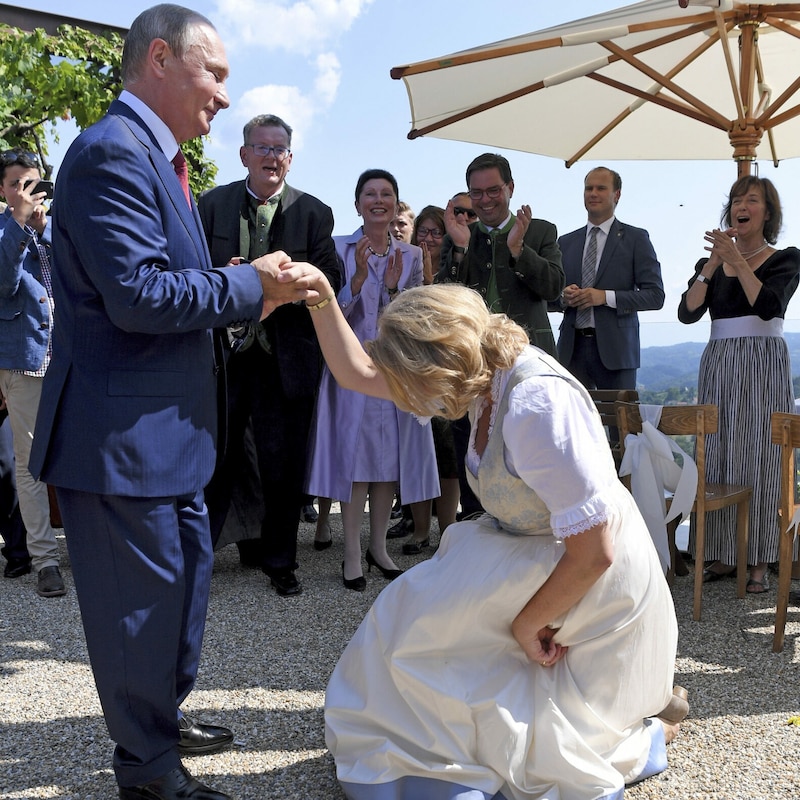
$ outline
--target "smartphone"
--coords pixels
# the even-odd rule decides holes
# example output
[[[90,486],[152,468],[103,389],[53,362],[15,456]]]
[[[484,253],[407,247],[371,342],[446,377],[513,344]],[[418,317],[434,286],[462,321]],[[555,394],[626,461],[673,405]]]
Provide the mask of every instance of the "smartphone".
[[[53,198],[53,193],[54,185],[52,181],[40,180],[30,192],[31,195],[35,195],[44,192],[46,198]],[[34,181],[30,181],[26,186],[32,183]]]

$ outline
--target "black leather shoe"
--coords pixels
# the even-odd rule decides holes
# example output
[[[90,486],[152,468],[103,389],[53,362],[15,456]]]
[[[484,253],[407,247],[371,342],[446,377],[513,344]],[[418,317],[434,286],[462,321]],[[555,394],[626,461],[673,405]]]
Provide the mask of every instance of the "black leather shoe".
[[[153,781],[141,786],[127,787],[119,787],[119,793],[120,800],[232,800],[231,796],[215,790],[199,782],[182,766],[174,769],[165,775]]]
[[[178,722],[180,737],[178,748],[180,753],[186,755],[202,755],[217,752],[229,746],[233,741],[233,732],[225,727],[201,724],[186,716],[182,716]]]
[[[387,539],[399,538],[403,538],[414,533],[414,524],[413,520],[409,520],[404,518],[388,529],[386,536]]]
[[[318,513],[312,504],[302,506],[301,514],[300,518],[302,522],[311,523],[317,522],[318,518]]]
[[[58,567],[56,566],[43,567],[38,573],[36,593],[42,597],[54,597],[66,595],[66,590],[64,582]]]
[[[7,563],[4,569],[4,577],[14,579],[30,573],[32,568],[30,559],[26,560],[22,560],[11,559]]]
[[[421,541],[413,541],[403,544],[402,549],[402,553],[406,555],[415,555],[419,554],[430,545],[430,539],[428,538]]]
[[[302,592],[302,588],[295,575],[293,570],[287,570],[270,575],[271,584],[275,588],[277,593],[282,596],[291,596],[298,595]]]

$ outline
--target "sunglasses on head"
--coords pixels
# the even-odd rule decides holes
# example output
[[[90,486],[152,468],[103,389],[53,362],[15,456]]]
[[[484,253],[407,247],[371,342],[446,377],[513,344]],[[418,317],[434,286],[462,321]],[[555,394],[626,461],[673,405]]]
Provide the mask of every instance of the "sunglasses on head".
[[[28,160],[38,163],[38,157],[35,153],[29,152],[24,152],[11,150],[0,153],[0,160],[7,166],[9,166],[17,161]]]
[[[473,209],[455,206],[454,209],[454,213],[456,216],[464,214],[470,219],[474,219],[477,218],[477,213]]]

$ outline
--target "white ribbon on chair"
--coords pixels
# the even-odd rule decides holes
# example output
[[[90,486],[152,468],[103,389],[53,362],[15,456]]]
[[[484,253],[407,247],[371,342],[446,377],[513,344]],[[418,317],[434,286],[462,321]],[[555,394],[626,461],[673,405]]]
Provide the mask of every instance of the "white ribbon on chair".
[[[642,419],[642,433],[628,435],[625,440],[625,451],[619,471],[620,477],[631,475],[631,492],[646,523],[663,568],[667,570],[670,564],[670,555],[666,524],[679,517],[679,524],[689,516],[696,497],[697,485],[697,468],[694,460],[670,438],[657,429],[661,414],[661,406],[641,404],[638,406]],[[666,494],[673,494],[668,514],[666,510]],[[675,454],[682,458],[682,467],[676,461]]]
[[[793,537],[793,541],[797,539],[800,531],[800,506],[796,507],[793,515],[786,530],[787,534],[790,530],[794,529]]]

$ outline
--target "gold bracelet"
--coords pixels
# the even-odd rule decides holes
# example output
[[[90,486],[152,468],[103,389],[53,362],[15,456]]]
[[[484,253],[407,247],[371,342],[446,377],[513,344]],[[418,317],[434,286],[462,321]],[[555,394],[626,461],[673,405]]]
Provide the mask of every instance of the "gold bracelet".
[[[317,303],[312,305],[306,304],[307,309],[310,311],[315,311],[320,310],[326,306],[334,300],[335,295],[332,293],[324,299]]]

